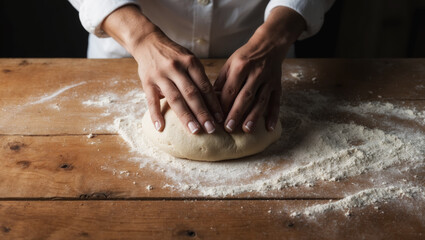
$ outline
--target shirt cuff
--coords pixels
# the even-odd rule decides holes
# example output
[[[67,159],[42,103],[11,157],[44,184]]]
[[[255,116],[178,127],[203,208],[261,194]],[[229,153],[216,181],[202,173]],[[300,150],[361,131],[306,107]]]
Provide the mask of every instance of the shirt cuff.
[[[101,28],[101,24],[107,16],[117,9],[125,5],[131,4],[135,4],[140,8],[139,4],[137,0],[87,0],[82,2],[79,8],[79,14],[80,20],[84,28],[90,33],[94,34],[98,37],[109,37]]]
[[[307,28],[300,36],[297,40],[301,40],[312,36],[318,32],[322,26],[324,21],[324,15],[328,9],[332,6],[334,0],[271,0],[267,6],[265,12],[265,21],[269,15],[272,9],[279,6],[284,6],[292,9],[298,13],[304,18],[306,22]]]

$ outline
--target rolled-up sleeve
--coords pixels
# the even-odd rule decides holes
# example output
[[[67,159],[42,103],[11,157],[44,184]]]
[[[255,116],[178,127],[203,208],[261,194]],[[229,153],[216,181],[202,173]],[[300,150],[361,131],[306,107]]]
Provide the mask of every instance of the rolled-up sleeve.
[[[268,4],[265,11],[265,21],[273,8],[280,6],[284,6],[292,9],[300,14],[305,20],[307,25],[307,29],[300,35],[299,40],[307,38],[314,35],[319,31],[323,24],[325,14],[333,4],[335,0],[271,0]]]
[[[82,24],[85,29],[89,32],[99,37],[108,37],[108,35],[101,29],[101,25],[105,18],[114,11],[122,6],[130,4],[134,4],[140,7],[137,0],[69,0],[72,5],[79,11],[79,17]]]

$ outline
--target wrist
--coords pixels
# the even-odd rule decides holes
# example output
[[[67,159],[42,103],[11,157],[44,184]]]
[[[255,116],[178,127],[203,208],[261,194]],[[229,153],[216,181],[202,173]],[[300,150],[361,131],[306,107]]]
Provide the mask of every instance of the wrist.
[[[257,40],[257,43],[262,43],[271,45],[278,48],[281,47],[285,47],[289,48],[298,38],[301,34],[306,28],[306,23],[303,17],[295,11],[289,8],[283,6],[274,8],[265,22],[258,28],[253,36],[253,40]]]
[[[162,44],[167,40],[165,35],[158,27],[150,32],[145,35],[144,35],[139,38],[134,40],[133,46],[130,52],[134,58],[139,64],[145,59],[146,59],[146,51],[151,51],[149,50],[161,48],[160,44]]]
[[[152,33],[159,30],[148,18],[144,16],[138,7],[134,5],[127,5],[116,10],[107,17],[102,24],[102,28],[108,35],[112,37],[116,40],[133,55],[137,48],[144,39]]]

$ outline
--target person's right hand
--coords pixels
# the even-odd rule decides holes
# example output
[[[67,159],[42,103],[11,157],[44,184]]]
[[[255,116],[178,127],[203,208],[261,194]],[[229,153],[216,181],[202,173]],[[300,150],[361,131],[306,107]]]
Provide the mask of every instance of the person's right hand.
[[[160,31],[158,30],[149,34],[140,42],[133,55],[138,63],[138,71],[146,95],[151,117],[155,127],[158,131],[162,131],[166,123],[160,109],[160,98],[165,97],[171,108],[191,133],[195,133],[199,132],[201,125],[207,133],[213,133],[215,130],[215,124],[214,117],[218,122],[222,122],[223,118],[223,114],[218,99],[208,78],[205,73],[202,63],[188,50],[172,41]]]
[[[213,115],[218,122],[222,122],[224,117],[217,97],[200,61],[188,50],[172,41],[157,27],[147,18],[143,15],[139,8],[133,5],[126,5],[111,13],[104,21],[101,26],[104,31],[115,39],[131,53],[138,63],[138,72],[147,97],[148,105],[155,128],[159,131],[163,130],[166,124],[160,109],[160,98],[165,97],[171,108],[176,114],[184,126],[192,133],[198,133],[202,128],[208,133],[212,133],[216,130]]]

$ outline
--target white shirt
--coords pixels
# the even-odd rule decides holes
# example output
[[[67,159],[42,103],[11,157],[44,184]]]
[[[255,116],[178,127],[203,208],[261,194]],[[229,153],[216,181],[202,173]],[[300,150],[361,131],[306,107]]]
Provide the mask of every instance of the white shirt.
[[[298,12],[305,20],[307,24],[307,28],[301,35],[299,39],[303,39],[311,36],[318,32],[322,26],[325,12],[329,9],[335,0],[213,0],[69,0],[74,7],[79,11],[79,17],[84,28],[90,33],[89,37],[88,58],[109,58],[130,57],[129,53],[113,39],[103,32],[100,26],[104,19],[116,9],[127,4],[134,4],[140,7],[143,13],[172,40],[192,51],[197,56],[201,58],[228,57],[236,50],[248,41],[257,28],[266,20],[272,9],[278,6],[286,6]]]

